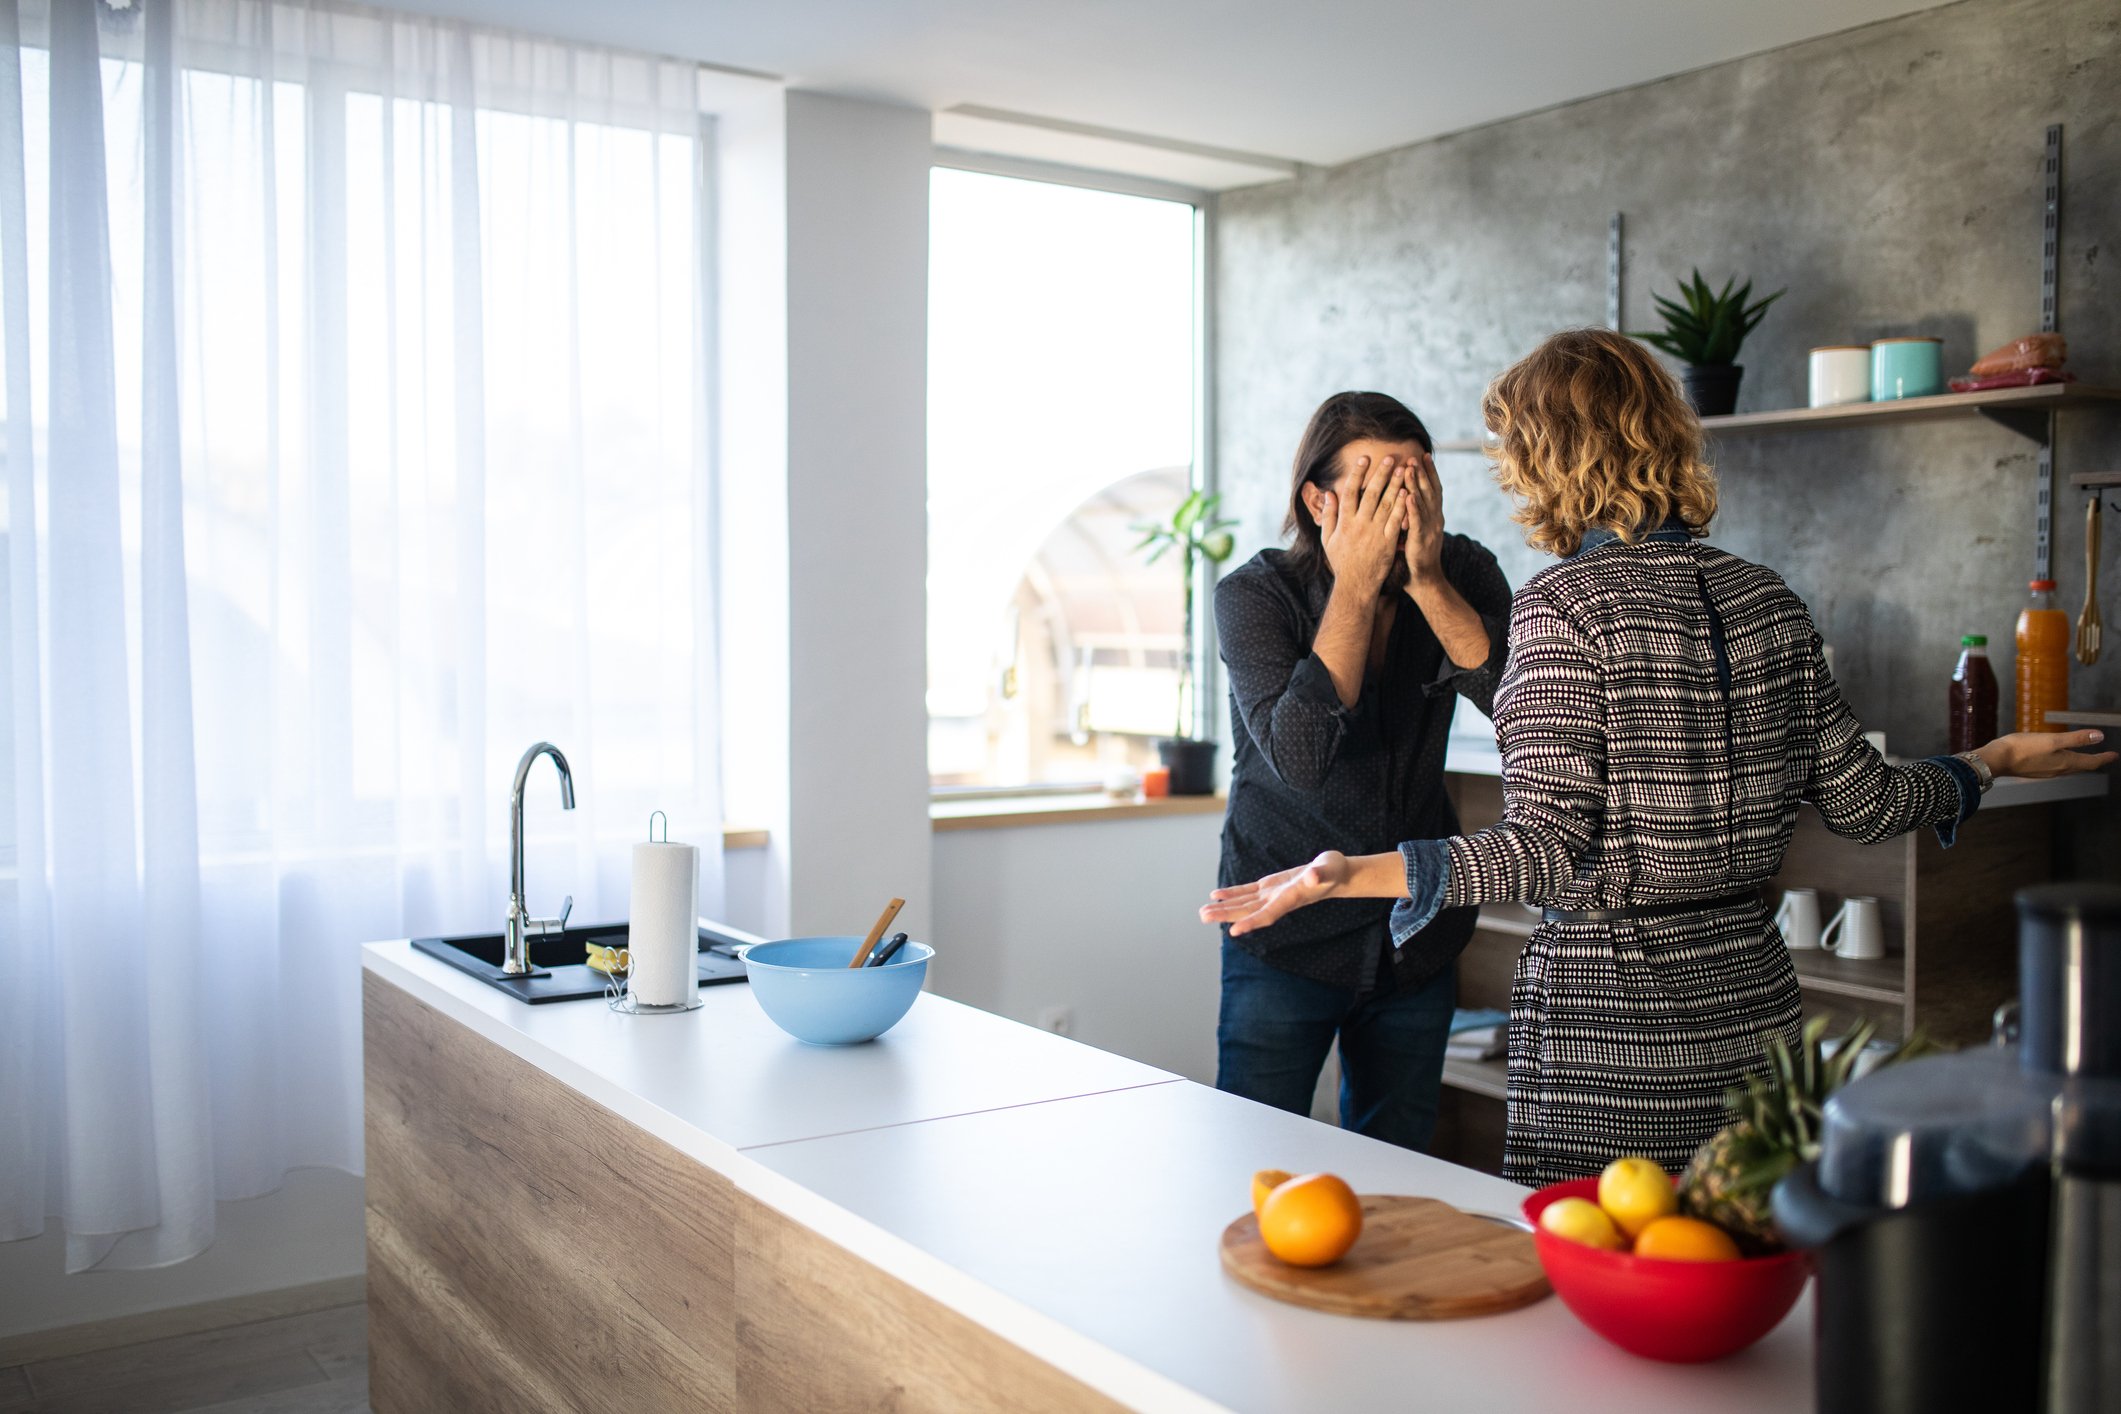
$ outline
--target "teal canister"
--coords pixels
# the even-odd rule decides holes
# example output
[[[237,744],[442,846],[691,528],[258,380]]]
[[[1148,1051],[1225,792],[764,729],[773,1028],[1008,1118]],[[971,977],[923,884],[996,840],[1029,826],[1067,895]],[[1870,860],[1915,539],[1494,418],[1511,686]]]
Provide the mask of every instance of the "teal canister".
[[[1928,337],[1899,337],[1873,341],[1871,345],[1871,396],[1873,401],[1929,396],[1944,392],[1941,358],[1941,340]]]

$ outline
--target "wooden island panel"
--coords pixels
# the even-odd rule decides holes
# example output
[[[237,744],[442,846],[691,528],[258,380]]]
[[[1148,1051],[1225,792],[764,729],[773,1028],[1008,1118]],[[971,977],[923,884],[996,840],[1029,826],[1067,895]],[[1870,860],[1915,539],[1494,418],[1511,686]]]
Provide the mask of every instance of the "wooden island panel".
[[[375,1411],[731,1411],[944,1410],[1111,1411],[1122,1406],[737,1189],[729,1180],[371,973],[364,976],[370,1397]]]

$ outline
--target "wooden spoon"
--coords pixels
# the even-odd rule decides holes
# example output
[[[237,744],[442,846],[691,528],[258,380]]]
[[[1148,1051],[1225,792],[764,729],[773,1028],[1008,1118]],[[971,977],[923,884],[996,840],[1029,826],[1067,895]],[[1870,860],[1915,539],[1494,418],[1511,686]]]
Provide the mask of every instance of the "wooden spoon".
[[[865,965],[871,953],[905,903],[902,898],[893,898],[879,917],[849,965],[850,969],[858,969]]]

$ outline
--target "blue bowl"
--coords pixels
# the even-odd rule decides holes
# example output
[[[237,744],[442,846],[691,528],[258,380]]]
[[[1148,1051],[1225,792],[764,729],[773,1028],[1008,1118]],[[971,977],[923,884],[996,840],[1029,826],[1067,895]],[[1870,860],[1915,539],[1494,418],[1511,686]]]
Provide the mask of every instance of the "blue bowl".
[[[848,966],[863,940],[852,935],[783,940],[754,945],[743,952],[751,991],[771,1020],[797,1039],[815,1045],[851,1045],[875,1039],[902,1019],[922,988],[932,947],[909,940],[888,965],[851,970]]]

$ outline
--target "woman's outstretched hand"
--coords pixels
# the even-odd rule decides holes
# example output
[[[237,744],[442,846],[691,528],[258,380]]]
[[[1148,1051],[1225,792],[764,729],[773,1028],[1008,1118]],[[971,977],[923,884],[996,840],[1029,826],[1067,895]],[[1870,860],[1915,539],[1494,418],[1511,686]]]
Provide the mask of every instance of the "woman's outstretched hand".
[[[2088,753],[2079,749],[2096,745],[2105,739],[2099,730],[2089,729],[2063,732],[2025,732],[1999,737],[1977,750],[1994,775],[2042,779],[2102,769],[2117,760],[2117,752]]]
[[[1269,925],[1297,909],[1331,897],[1349,880],[1351,862],[1339,851],[1326,851],[1306,865],[1275,873],[1252,883],[1212,891],[1211,902],[1199,910],[1203,923],[1229,923],[1231,935],[1241,935]]]

